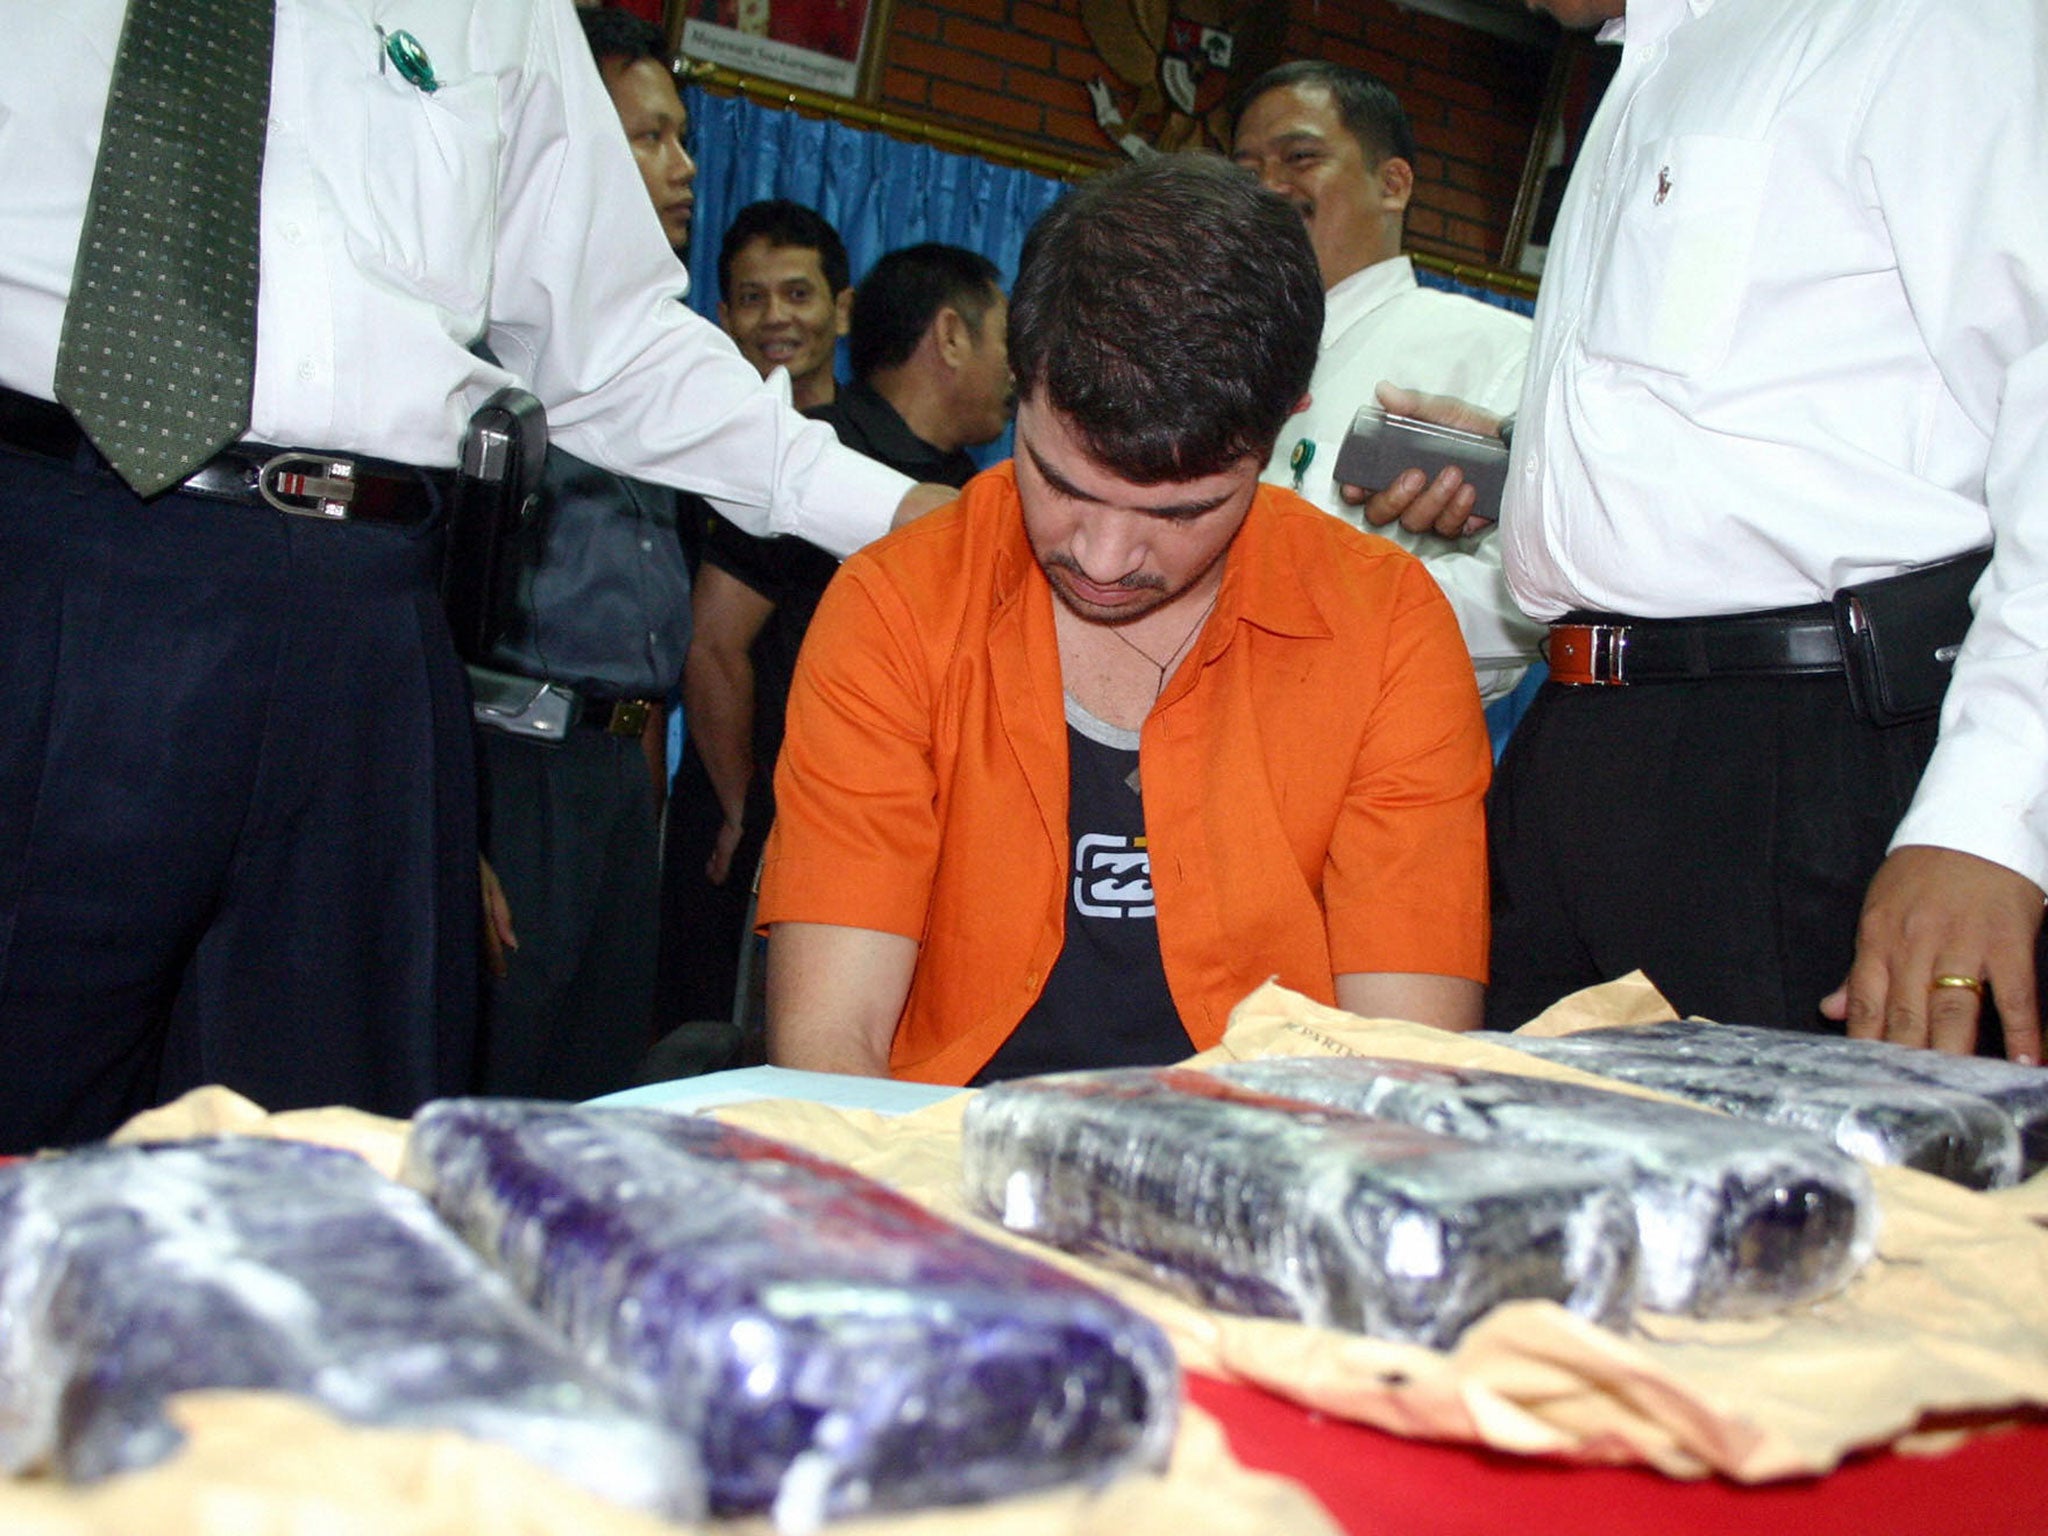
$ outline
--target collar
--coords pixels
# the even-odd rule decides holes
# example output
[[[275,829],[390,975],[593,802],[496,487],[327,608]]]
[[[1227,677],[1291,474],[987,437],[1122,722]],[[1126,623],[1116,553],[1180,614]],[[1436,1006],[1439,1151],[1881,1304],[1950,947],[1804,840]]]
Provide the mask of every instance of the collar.
[[[1418,286],[1411,259],[1399,256],[1364,267],[1346,277],[1325,292],[1325,320],[1320,347],[1325,350],[1362,319],[1402,294]]]
[[[854,446],[876,459],[916,479],[957,483],[957,461],[965,460],[971,474],[973,460],[962,453],[941,450],[916,435],[889,401],[863,380],[841,386],[834,401],[810,413],[835,425],[843,421],[860,440]]]
[[[1328,638],[1334,632],[1292,561],[1281,556],[1287,542],[1284,531],[1287,519],[1300,516],[1329,517],[1282,487],[1260,483],[1253,504],[1227,558],[1223,590],[1217,606],[1243,622],[1278,635],[1302,638]]]
[[[1604,23],[1596,34],[1596,40],[1603,43],[1627,43],[1629,21],[1633,18],[1636,29],[1636,42],[1645,43],[1669,32],[1680,20],[1678,13],[1681,9],[1692,18],[1697,18],[1713,7],[1715,0],[1628,0],[1624,16]]]

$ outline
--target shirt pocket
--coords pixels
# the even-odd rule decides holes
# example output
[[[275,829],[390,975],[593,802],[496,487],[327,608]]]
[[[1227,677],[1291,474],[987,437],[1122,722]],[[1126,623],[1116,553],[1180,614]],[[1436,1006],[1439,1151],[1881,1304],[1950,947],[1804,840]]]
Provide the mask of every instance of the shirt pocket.
[[[1771,149],[1765,141],[1691,134],[1646,146],[1624,171],[1617,212],[1585,331],[1586,346],[1594,356],[1683,376],[1695,376],[1712,370],[1727,357],[1742,302],[1750,284],[1752,256],[1764,204]]]
[[[396,280],[400,286],[462,317],[473,329],[480,329],[492,276],[500,140],[496,80],[487,74],[441,83],[435,91],[424,92],[389,72],[365,83],[361,99],[362,195],[359,211],[351,218],[353,255]]]

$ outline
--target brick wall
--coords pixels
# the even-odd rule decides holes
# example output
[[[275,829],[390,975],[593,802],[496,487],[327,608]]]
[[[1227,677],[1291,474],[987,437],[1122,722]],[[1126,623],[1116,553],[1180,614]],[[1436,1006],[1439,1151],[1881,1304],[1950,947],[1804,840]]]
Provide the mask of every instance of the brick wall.
[[[1484,264],[1498,264],[1540,108],[1550,62],[1548,49],[1521,47],[1382,0],[1291,0],[1284,41],[1271,61],[1316,56],[1372,70],[1394,87],[1414,122],[1418,139],[1418,184],[1408,223],[1409,243],[1417,250]],[[1136,88],[1114,78],[1092,46],[1077,0],[896,0],[882,63],[878,104],[1021,147],[1106,164],[1119,155],[1096,122],[1087,87],[1096,76],[1110,79],[1127,110],[1138,105]]]

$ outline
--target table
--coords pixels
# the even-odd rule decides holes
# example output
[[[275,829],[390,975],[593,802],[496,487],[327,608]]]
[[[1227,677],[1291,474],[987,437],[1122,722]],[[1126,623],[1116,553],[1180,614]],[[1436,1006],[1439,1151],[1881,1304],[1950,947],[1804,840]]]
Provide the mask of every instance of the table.
[[[1410,1440],[1372,1428],[1322,1417],[1258,1388],[1190,1374],[1188,1397],[1219,1420],[1238,1459],[1249,1467],[1289,1475],[1308,1487],[1349,1531],[1368,1536],[1909,1536],[2044,1536],[2048,1531],[2048,1420],[1984,1434],[1939,1458],[1878,1454],[1849,1462],[1828,1477],[1749,1487],[1715,1479],[1683,1483],[1640,1468],[1577,1468],[1476,1448]]]

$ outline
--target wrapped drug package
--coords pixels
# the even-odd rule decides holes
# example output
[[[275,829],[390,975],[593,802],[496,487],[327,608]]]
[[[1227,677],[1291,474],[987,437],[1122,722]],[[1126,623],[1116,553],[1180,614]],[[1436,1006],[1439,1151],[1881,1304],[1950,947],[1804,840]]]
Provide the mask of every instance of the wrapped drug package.
[[[717,1512],[769,1510],[785,1530],[865,1512],[968,1502],[1163,1465],[1175,1436],[1178,1368],[1163,1332],[1131,1309],[1042,1262],[974,1236],[851,1170],[739,1128],[685,1115],[504,1100],[445,1100],[416,1115],[403,1174],[578,1347],[643,1384],[701,1447]]]
[[[1688,1059],[1716,1060],[1725,1064],[1743,1064],[1765,1054],[1803,1070],[1833,1073],[1859,1083],[1873,1077],[1900,1084],[1920,1084],[1982,1100],[2012,1121],[2019,1138],[2018,1178],[2028,1178],[2048,1165],[2048,1069],[1991,1057],[1959,1056],[1886,1042],[1815,1033],[1771,1030],[1748,1025],[1716,1025],[1693,1021],[1674,1021],[1650,1026],[1639,1033],[1654,1049],[1669,1046]]]
[[[1805,1302],[1838,1290],[1873,1251],[1877,1205],[1862,1167],[1822,1138],[1802,1131],[1759,1128],[1722,1115],[1576,1084],[1504,1073],[1370,1057],[1292,1057],[1227,1063],[1216,1075],[1262,1092],[1386,1118],[1468,1140],[1566,1161],[1617,1180],[1633,1198],[1640,1240],[1639,1302],[1652,1310],[1710,1317],[1751,1314]]]
[[[1444,1348],[1497,1303],[1520,1299],[1552,1300],[1593,1321],[1615,1324],[1627,1316],[1636,1290],[1637,1238],[1633,1206],[1611,1177],[1560,1162],[1540,1163],[1406,1125],[1273,1097],[1186,1069],[1118,1069],[1021,1079],[988,1087],[967,1106],[963,1129],[963,1181],[969,1200],[1015,1232],[1136,1270],[1222,1310],[1290,1319]]]
[[[1681,1097],[1741,1118],[1814,1131],[1865,1162],[1914,1168],[1974,1189],[2007,1187],[2032,1170],[2027,1152],[2031,1142],[2036,1163],[2048,1134],[2048,1072],[1989,1060],[1977,1061],[1871,1042],[1742,1026],[1671,1022],[1545,1038],[1516,1035],[1475,1035],[1551,1061]],[[1961,1086],[1974,1073],[1991,1092]]]
[[[95,1147],[0,1168],[0,1467],[11,1473],[46,1467],[79,1482],[150,1465],[175,1451],[180,1436],[163,1410],[171,1393],[202,1388],[274,1389],[308,1396],[345,1421],[391,1427],[452,1429],[505,1445],[604,1497],[661,1514],[692,1518],[705,1508],[704,1479],[694,1451],[628,1388],[580,1359],[438,1220],[419,1195],[384,1178],[353,1154],[294,1141],[227,1138],[151,1146]]]

